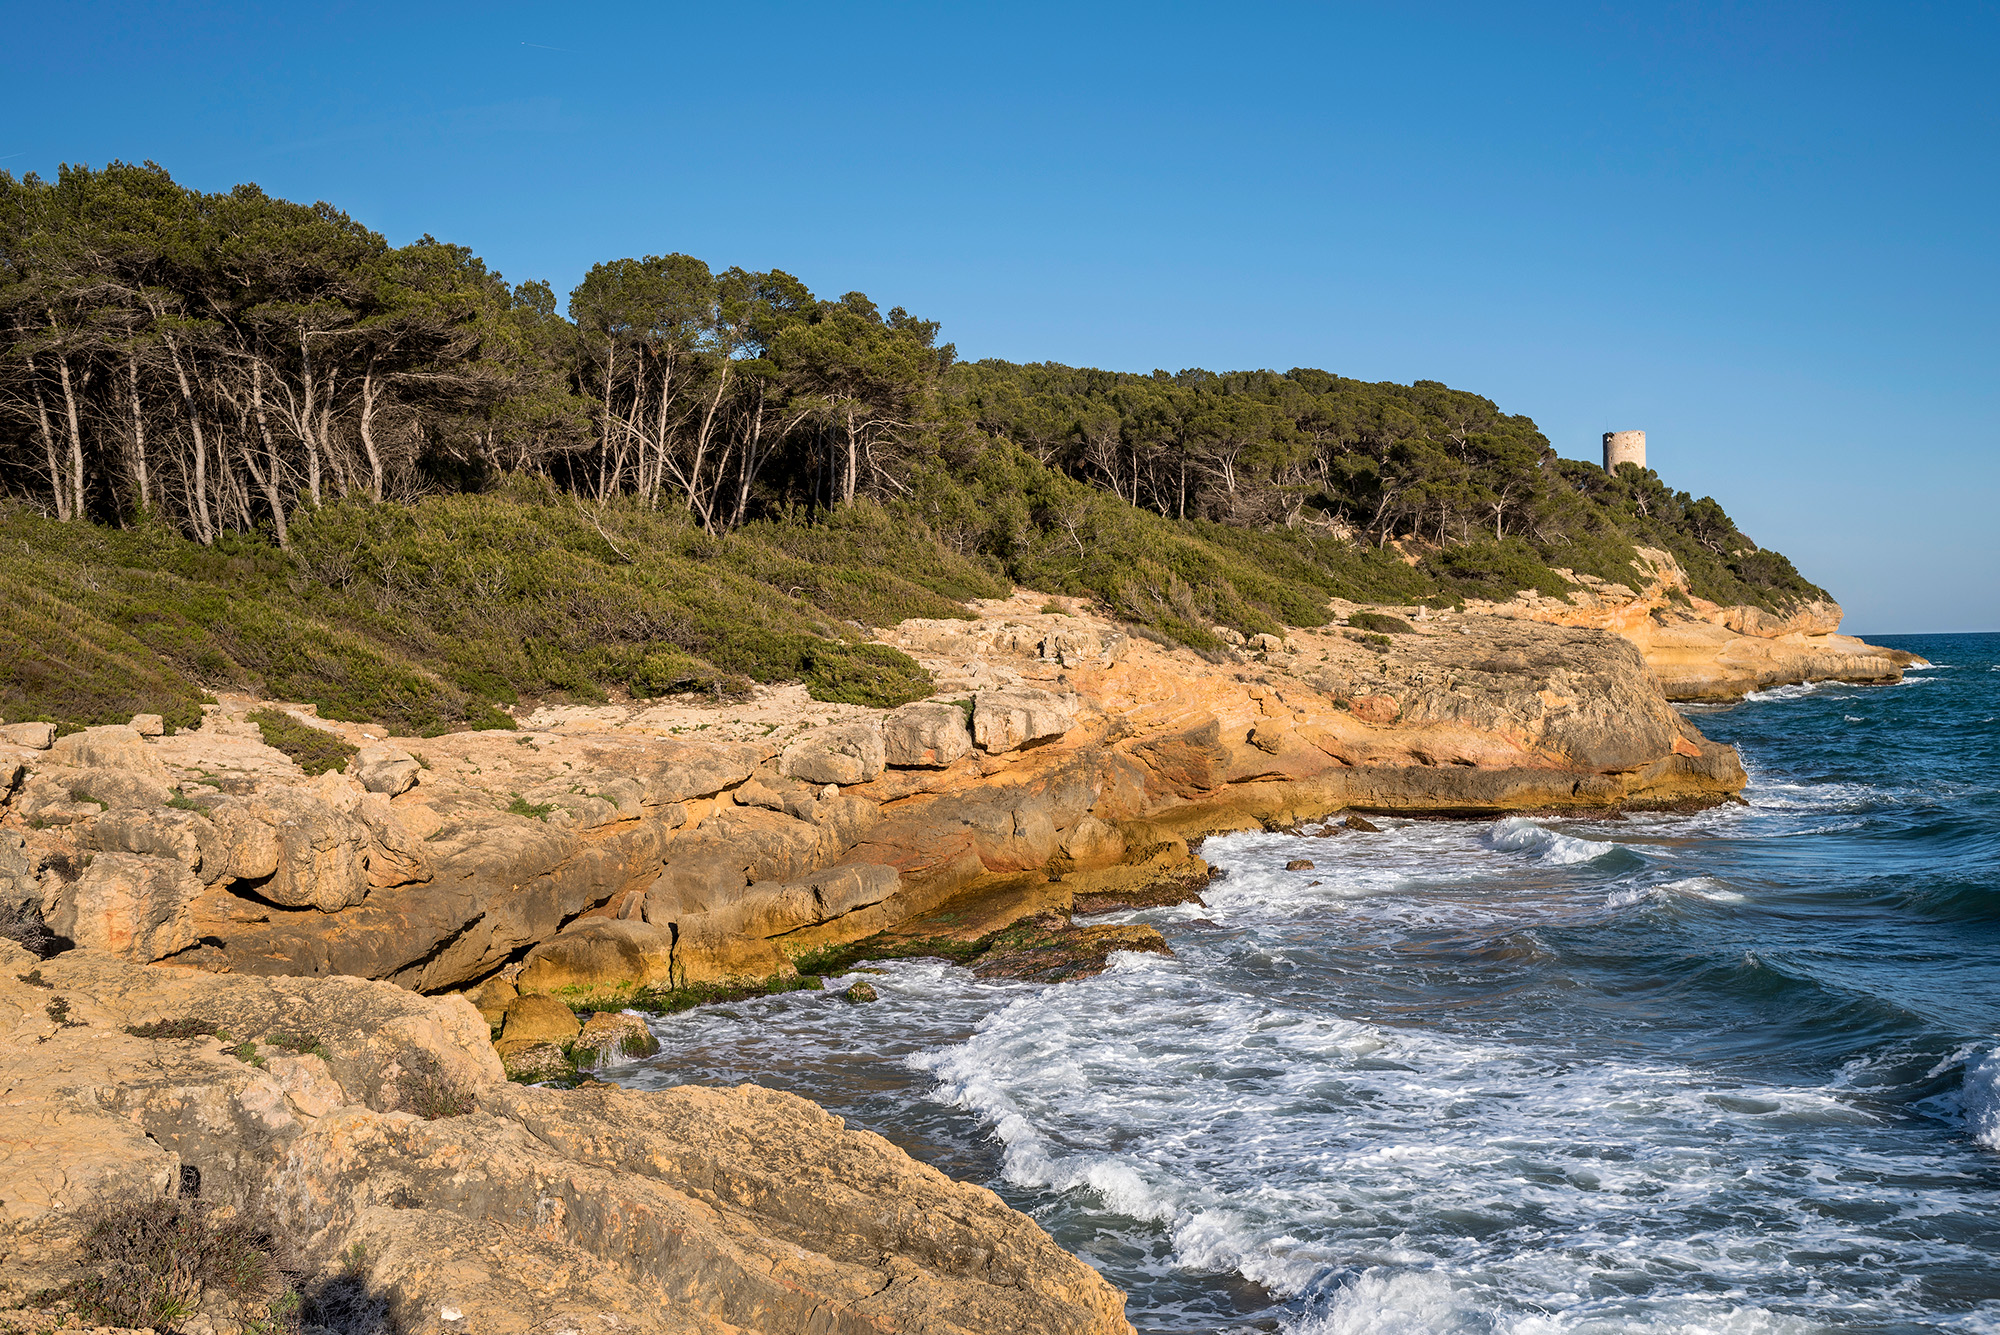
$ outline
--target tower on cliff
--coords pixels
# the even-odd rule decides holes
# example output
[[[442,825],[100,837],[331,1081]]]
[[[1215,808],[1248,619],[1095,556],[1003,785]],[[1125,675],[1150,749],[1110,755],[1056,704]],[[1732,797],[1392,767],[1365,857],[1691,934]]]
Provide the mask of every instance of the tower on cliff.
[[[1615,475],[1620,464],[1629,462],[1637,465],[1643,470],[1646,466],[1646,445],[1645,432],[1640,430],[1605,432],[1603,436],[1603,466],[1606,472]]]

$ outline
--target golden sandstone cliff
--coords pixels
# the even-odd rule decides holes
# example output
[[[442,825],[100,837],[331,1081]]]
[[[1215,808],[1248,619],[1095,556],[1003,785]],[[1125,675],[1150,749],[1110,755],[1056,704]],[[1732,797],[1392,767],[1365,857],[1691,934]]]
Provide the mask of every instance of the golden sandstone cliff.
[[[1462,814],[1714,803],[1741,789],[1743,769],[1667,703],[1800,676],[1892,677],[1907,659],[1831,635],[1837,608],[1781,628],[1693,604],[1659,568],[1653,585],[1429,616],[1390,636],[1329,626],[1201,657],[1037,594],[979,605],[972,620],[912,621],[880,633],[931,669],[939,695],[892,712],[818,704],[784,688],[735,706],[682,702],[541,710],[514,732],[405,739],[291,712],[362,747],[346,772],[308,778],[241,717],[254,702],[223,700],[195,732],[100,727],[54,740],[42,724],[0,727],[0,911],[39,920],[77,948],[40,962],[0,941],[6,1099],[0,1101],[0,1250],[54,1278],[73,1262],[80,1211],[109,1196],[173,1196],[196,1167],[203,1201],[281,1224],[315,1258],[354,1257],[345,1281],[405,1330],[606,1328],[621,1321],[661,1330],[1123,1331],[1122,1298],[991,1194],[949,1181],[802,1101],[754,1089],[653,1094],[526,1088],[505,1081],[575,1033],[568,1006],[597,1007],[608,1034],[633,990],[762,982],[817,948],[892,934],[987,934],[1029,917],[1016,976],[1061,978],[1061,949],[1166,949],[1147,929],[1069,927],[1078,897],[1144,893],[1206,874],[1192,844],[1215,830],[1293,825],[1344,810]],[[138,1037],[163,1020],[237,1039]],[[432,1118],[441,1088],[465,1110]],[[282,1046],[304,1030],[317,1054]]]

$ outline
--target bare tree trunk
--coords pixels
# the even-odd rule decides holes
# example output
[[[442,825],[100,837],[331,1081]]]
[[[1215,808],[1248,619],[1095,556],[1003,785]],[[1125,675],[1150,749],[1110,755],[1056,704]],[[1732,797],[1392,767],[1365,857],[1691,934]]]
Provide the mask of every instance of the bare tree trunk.
[[[319,445],[314,437],[313,426],[316,404],[310,350],[306,332],[301,328],[300,335],[303,403],[293,405],[297,410],[294,424],[297,434],[307,453],[307,471],[308,493],[312,504],[316,509],[322,502],[322,463]],[[263,419],[260,405],[259,418],[262,427]],[[276,472],[275,461],[272,471]]]
[[[842,502],[852,504],[855,495],[858,461],[858,441],[854,417],[854,406],[851,400],[847,404],[846,418],[847,422],[847,447],[844,479],[842,489]]]
[[[212,544],[217,526],[211,521],[206,487],[207,457],[206,442],[199,411],[177,347],[169,341],[169,348],[188,415],[194,442],[194,473],[193,492],[195,499],[194,515],[198,539],[205,545]]]
[[[58,521],[68,521],[71,517],[69,500],[70,494],[56,447],[52,428],[38,373],[33,358],[29,357],[26,362],[34,388],[39,420],[39,427],[46,454]]]
[[[614,338],[607,349],[607,364],[604,386],[603,429],[600,450],[600,473],[597,500],[601,504],[607,499],[607,481],[606,470],[609,464],[611,435],[613,427],[612,396],[616,343]]]
[[[262,360],[253,360],[252,400],[258,429],[268,457],[268,472],[259,468],[250,449],[246,445],[240,449],[246,465],[264,493],[273,516],[276,536],[281,549],[289,548],[288,529],[280,487],[279,459],[269,428],[262,395]]]
[[[749,494],[758,464],[765,408],[765,395],[760,391],[739,471],[739,485],[731,524],[731,528],[740,528],[744,522]]]
[[[664,366],[655,434],[656,455],[649,484],[643,488],[648,505],[656,504],[664,480],[669,443],[668,436],[669,411],[671,400],[671,385],[674,368],[674,355],[668,354],[663,358]]]
[[[374,358],[371,357],[364,378],[362,406],[359,427],[360,436],[370,468],[371,482],[371,497],[377,504],[383,500],[383,467],[380,455],[374,440],[372,428],[377,393],[373,376]]]
[[[688,508],[701,516],[705,528],[712,529],[711,506],[700,497],[700,480],[716,414],[728,384],[731,362],[725,353],[716,391],[709,404],[698,432],[695,457],[687,479]],[[849,488],[851,500],[853,464],[850,458],[849,475]]]
[[[79,413],[66,357],[59,355],[58,364],[67,411],[70,440],[70,456],[72,495],[70,518],[82,519],[85,513],[84,457],[81,437]]]
[[[136,354],[128,353],[128,371],[133,429],[133,472],[139,490],[141,511],[151,511],[150,483],[144,420],[139,397],[139,381]]]

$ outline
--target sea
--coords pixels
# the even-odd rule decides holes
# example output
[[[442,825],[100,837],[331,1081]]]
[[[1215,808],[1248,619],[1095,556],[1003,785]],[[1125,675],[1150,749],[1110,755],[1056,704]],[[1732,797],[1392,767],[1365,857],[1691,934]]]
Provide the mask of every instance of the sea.
[[[1201,849],[1221,873],[1198,904],[1114,916],[1159,927],[1175,956],[1123,955],[1099,978],[1051,986],[981,980],[943,961],[883,962],[869,978],[881,1000],[851,1007],[833,990],[759,999],[654,1020],[663,1053],[615,1073],[629,1087],[754,1082],[803,1094],[953,1176],[988,1185],[1125,1291],[1139,1332],[1509,1332],[2000,1332],[2000,634],[1884,638],[1931,661],[1897,685],[1777,687],[1730,706],[1687,708],[1705,734],[1737,746],[1751,778],[1745,801],[1696,813],[1461,821],[1380,818],[1381,833],[1230,834]]]

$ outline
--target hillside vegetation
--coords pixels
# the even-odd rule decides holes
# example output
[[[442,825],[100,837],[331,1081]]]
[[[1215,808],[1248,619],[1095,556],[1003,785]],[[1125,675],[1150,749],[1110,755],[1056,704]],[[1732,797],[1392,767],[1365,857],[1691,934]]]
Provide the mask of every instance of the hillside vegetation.
[[[219,196],[184,190],[157,167],[117,165],[0,182],[0,512],[1,716],[84,724],[149,709],[191,722],[204,689],[240,687],[414,730],[508,724],[496,704],[684,691],[735,694],[751,681],[803,680],[817,698],[886,704],[929,693],[914,662],[866,641],[866,629],[911,616],[962,616],[962,601],[1026,586],[1091,598],[1116,615],[1205,649],[1220,625],[1247,633],[1326,621],[1328,599],[1436,605],[1568,588],[1556,568],[1630,581],[1635,544],[1672,551],[1700,597],[1777,609],[1824,594],[1738,531],[1716,501],[1670,490],[1653,473],[1559,460],[1532,421],[1435,382],[1374,385],[1315,370],[1126,374],[1042,364],[959,363],[936,325],[856,293],[821,300],[783,271],[721,270],[679,253],[595,265],[560,313],[547,283],[507,283],[467,250],[428,238],[396,248],[328,204],[292,205],[246,185]]]

